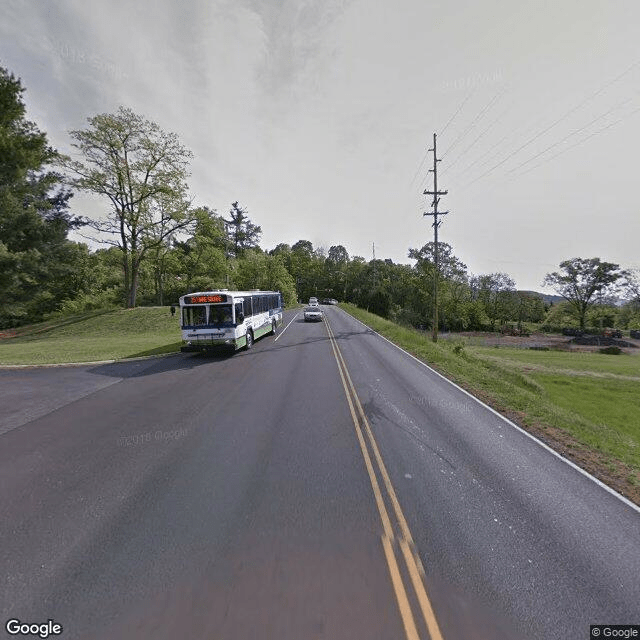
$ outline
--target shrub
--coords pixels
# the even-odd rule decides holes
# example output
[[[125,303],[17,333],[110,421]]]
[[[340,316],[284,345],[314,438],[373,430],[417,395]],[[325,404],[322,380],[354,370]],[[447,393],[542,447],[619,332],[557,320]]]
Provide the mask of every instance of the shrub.
[[[601,353],[611,355],[618,355],[622,354],[622,350],[620,347],[616,346],[609,346],[599,349],[600,354]]]
[[[72,300],[66,300],[60,306],[59,315],[65,315],[82,313],[93,310],[115,308],[122,306],[122,292],[120,287],[113,287],[94,293],[84,293]]]

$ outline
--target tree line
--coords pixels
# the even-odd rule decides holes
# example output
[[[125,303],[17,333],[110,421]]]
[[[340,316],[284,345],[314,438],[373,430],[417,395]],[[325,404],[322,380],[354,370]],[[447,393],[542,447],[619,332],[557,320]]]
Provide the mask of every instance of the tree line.
[[[48,144],[46,135],[27,119],[21,81],[6,69],[0,68],[0,328],[41,320],[53,313],[70,313],[119,306],[172,304],[184,293],[221,288],[280,290],[288,304],[314,296],[351,302],[380,315],[413,326],[430,328],[434,301],[434,243],[408,250],[414,265],[350,256],[344,246],[315,247],[305,238],[291,245],[283,243],[266,252],[260,245],[262,229],[249,218],[249,211],[236,200],[224,214],[209,206],[194,206],[188,189],[189,167],[192,155],[175,134],[163,131],[157,124],[122,106],[115,114],[100,114],[88,119],[86,128],[69,132],[74,156],[61,154]],[[450,245],[440,242],[438,275],[440,328],[454,330],[496,329],[506,323],[541,322],[586,326],[598,324],[640,329],[640,290],[638,274],[597,258],[575,258],[561,263],[558,271],[546,275],[545,282],[567,301],[550,307],[536,293],[517,291],[513,280],[507,273],[471,274]],[[75,192],[92,193],[109,206],[106,217],[70,215],[69,202]],[[91,250],[88,244],[69,240],[72,229],[102,244],[103,248]],[[624,293],[629,298],[626,306],[615,305],[611,296]]]

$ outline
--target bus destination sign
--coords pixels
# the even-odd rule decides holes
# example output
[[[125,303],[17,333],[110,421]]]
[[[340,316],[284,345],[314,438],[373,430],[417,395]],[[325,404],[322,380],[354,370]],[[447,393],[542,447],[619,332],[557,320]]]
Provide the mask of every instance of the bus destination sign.
[[[199,295],[189,296],[185,298],[185,303],[188,304],[219,303],[227,302],[227,295],[223,294],[216,294],[214,295]]]

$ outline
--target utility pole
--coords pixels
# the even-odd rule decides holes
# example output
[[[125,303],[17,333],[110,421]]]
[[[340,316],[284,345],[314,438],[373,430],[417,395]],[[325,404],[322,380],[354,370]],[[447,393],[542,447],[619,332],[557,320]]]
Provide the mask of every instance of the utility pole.
[[[434,132],[433,137],[433,148],[428,150],[433,152],[433,168],[428,171],[434,173],[434,187],[433,191],[424,190],[424,195],[433,195],[432,205],[433,212],[425,212],[423,216],[433,216],[434,218],[432,225],[434,229],[434,263],[435,267],[434,276],[434,303],[433,326],[433,333],[432,338],[433,342],[437,342],[438,332],[438,290],[439,268],[438,239],[438,229],[441,223],[438,219],[438,215],[446,215],[449,211],[441,212],[438,211],[438,204],[441,196],[446,195],[449,191],[438,191],[437,172],[437,163],[441,161],[436,154],[436,135]]]

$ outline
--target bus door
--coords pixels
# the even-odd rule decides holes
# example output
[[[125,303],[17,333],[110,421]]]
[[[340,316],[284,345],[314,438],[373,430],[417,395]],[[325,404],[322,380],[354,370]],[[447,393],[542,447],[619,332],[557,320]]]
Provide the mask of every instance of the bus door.
[[[243,302],[241,301],[239,302],[235,302],[234,307],[234,315],[235,325],[238,326],[243,325],[245,320]]]

